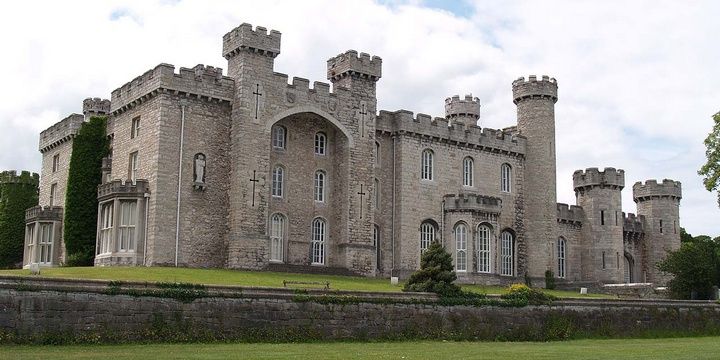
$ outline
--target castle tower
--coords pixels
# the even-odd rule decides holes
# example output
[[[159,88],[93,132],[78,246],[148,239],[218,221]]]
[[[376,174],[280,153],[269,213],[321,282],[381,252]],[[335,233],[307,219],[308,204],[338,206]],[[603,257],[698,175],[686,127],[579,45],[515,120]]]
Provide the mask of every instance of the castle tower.
[[[25,233],[24,226],[26,209],[37,205],[38,197],[39,174],[23,171],[19,174],[15,171],[2,171],[0,175],[0,238],[0,268],[14,267],[23,261],[24,239]]]
[[[83,102],[83,114],[86,120],[93,116],[107,116],[110,112],[111,103],[110,100],[97,98],[86,98]]]
[[[587,223],[583,224],[587,243],[584,244],[584,252],[581,256],[582,266],[582,278],[591,281],[599,281],[605,283],[623,283],[624,270],[623,217],[621,203],[621,190],[625,187],[624,171],[620,169],[606,168],[602,172],[595,168],[589,168],[584,171],[580,170],[575,171],[573,175],[573,182],[577,204],[583,208],[586,215]]]
[[[525,238],[526,250],[518,248],[518,256],[522,257],[524,252],[533,256],[526,256],[528,274],[533,277],[542,277],[546,269],[552,269],[552,254],[547,253],[557,239],[557,217],[555,131],[555,120],[554,105],[557,101],[557,81],[544,75],[540,81],[532,74],[527,81],[522,77],[512,82],[513,100],[517,107],[517,124],[520,134],[527,138],[526,157],[524,173],[524,184],[512,184],[523,192],[525,211]],[[519,245],[522,239],[518,238]]]
[[[633,185],[633,198],[637,205],[637,214],[645,216],[644,229],[645,235],[644,239],[647,264],[647,281],[652,283],[663,284],[669,280],[668,276],[657,269],[656,263],[665,258],[668,251],[676,251],[680,246],[679,204],[682,197],[681,182],[666,179],[659,183],[655,180],[648,180],[644,183],[638,182]]]
[[[463,100],[457,95],[450,98],[446,98],[445,103],[445,109],[446,119],[454,125],[456,124],[465,126],[476,125],[480,117],[480,103],[478,98],[467,94]]]

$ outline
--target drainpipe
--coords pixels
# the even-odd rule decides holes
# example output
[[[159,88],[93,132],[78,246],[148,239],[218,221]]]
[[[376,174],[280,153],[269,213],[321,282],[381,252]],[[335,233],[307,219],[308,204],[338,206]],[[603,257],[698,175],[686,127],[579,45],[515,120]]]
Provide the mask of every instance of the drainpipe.
[[[396,180],[396,135],[392,136],[393,143],[392,154],[393,162],[392,185],[392,198],[391,221],[391,260],[392,258],[391,267],[391,276],[394,276],[395,256],[395,210]]]
[[[440,228],[440,234],[441,244],[444,248],[444,234],[445,214],[445,202],[444,198],[441,204],[441,218],[440,216],[441,221]]]
[[[184,141],[185,109],[186,111],[187,101],[183,99],[184,100],[180,100],[181,114],[181,120],[180,145],[178,159],[179,166],[178,167],[177,201],[176,218],[175,250],[175,259],[174,263],[176,268],[178,264],[179,244],[180,218],[181,190],[182,180],[182,174],[183,164],[182,160]]]
[[[147,246],[148,230],[149,206],[149,202],[150,194],[147,192],[144,193],[145,203],[145,208],[144,241],[143,263],[143,266],[147,266],[146,263]]]

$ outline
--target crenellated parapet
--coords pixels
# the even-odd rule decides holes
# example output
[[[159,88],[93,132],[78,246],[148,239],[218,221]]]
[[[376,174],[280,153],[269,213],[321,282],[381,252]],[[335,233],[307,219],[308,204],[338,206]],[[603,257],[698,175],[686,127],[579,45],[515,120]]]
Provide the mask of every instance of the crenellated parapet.
[[[444,196],[445,208],[445,212],[464,211],[473,211],[487,213],[499,214],[502,209],[502,199],[495,197],[481,195],[470,193],[461,193],[457,194],[449,194]]]
[[[412,112],[404,110],[392,112],[381,110],[376,120],[376,131],[394,134],[401,134],[407,136],[414,136],[476,149],[508,154],[516,156],[524,156],[526,149],[526,139],[522,136],[488,128],[482,129],[476,125],[464,126],[449,125],[448,119],[421,114],[414,116]]]
[[[478,98],[471,95],[466,95],[463,100],[457,95],[445,99],[445,116],[448,120],[462,124],[474,125],[480,117],[480,102]]]
[[[30,208],[25,211],[25,219],[26,223],[40,221],[62,221],[63,217],[63,208],[58,206],[49,206],[45,207],[39,206],[34,207]]]
[[[72,114],[48,128],[40,133],[39,142],[39,150],[42,154],[59,145],[72,139],[78,132],[84,122],[85,118],[84,115],[78,114]]]
[[[98,98],[86,98],[83,102],[83,113],[86,117],[90,116],[101,115],[106,115],[110,113],[111,105],[110,100]]]
[[[574,225],[581,226],[585,218],[584,208],[574,205],[570,205],[563,203],[557,203],[557,223],[565,223]]]
[[[12,170],[10,171],[4,171],[0,172],[0,184],[24,184],[39,187],[39,175],[36,173],[31,173],[27,171],[22,171],[19,175],[16,171]]]
[[[144,197],[145,194],[150,192],[149,187],[149,181],[142,179],[137,179],[134,183],[130,180],[124,181],[117,179],[98,186],[98,200],[103,201],[115,197]]]
[[[544,74],[539,82],[536,75],[530,75],[527,81],[523,76],[512,82],[512,86],[514,103],[517,104],[523,100],[535,98],[546,98],[550,99],[554,102],[557,102],[558,98],[557,88],[558,89],[556,78],[551,78]]]
[[[648,180],[644,183],[640,182],[636,182],[633,186],[633,198],[636,203],[652,199],[669,198],[674,199],[679,201],[682,197],[681,183],[679,181],[675,181],[668,179],[664,179],[661,184],[654,180]]]
[[[601,171],[597,168],[589,168],[584,171],[582,170],[576,170],[573,174],[573,182],[575,192],[588,189],[594,187],[609,188],[621,190],[625,187],[625,177],[624,170],[608,167]]]
[[[623,212],[623,232],[628,233],[644,233],[644,216],[642,215],[637,216],[633,213],[628,213],[627,215]]]
[[[243,23],[223,36],[223,44],[222,55],[228,60],[242,51],[247,51],[274,58],[280,53],[281,39],[281,33],[273,29],[268,33],[267,29],[261,26],[257,26],[254,30],[251,24]]]
[[[164,93],[189,97],[211,102],[221,102],[230,103],[234,95],[234,79],[222,75],[222,68],[199,64],[192,68],[181,67],[177,74],[173,65],[162,63],[113,91],[111,97],[112,113],[116,115],[124,111],[150,99],[159,94]]]
[[[348,77],[352,77],[366,79],[373,81],[379,80],[382,75],[382,59],[377,56],[371,56],[366,53],[359,53],[354,50],[350,50],[331,58],[327,62],[327,78],[333,82]]]

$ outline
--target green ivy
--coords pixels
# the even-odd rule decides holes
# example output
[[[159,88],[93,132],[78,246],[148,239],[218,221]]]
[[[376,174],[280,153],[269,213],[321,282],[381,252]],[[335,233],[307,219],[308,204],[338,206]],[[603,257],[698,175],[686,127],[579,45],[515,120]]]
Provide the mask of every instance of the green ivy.
[[[98,202],[97,197],[97,187],[101,184],[102,175],[101,168],[103,159],[109,152],[109,142],[106,135],[106,125],[107,119],[103,117],[92,117],[89,122],[84,123],[73,141],[72,154],[70,161],[67,190],[65,202],[64,238],[67,253],[66,265],[73,266],[86,266],[93,265],[95,250]]]
[[[27,181],[17,183],[7,182],[0,182],[0,268],[10,268],[15,267],[23,262],[24,232],[25,234],[25,210],[38,204],[37,181],[37,177],[34,184],[30,181],[31,177],[26,172],[23,175],[27,174]]]

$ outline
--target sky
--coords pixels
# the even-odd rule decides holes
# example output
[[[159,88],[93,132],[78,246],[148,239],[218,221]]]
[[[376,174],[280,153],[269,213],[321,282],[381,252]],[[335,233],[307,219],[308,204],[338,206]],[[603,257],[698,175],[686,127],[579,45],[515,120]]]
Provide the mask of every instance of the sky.
[[[444,99],[449,96],[470,94],[481,98],[481,127],[500,128],[516,124],[516,109],[512,102],[511,81],[521,76],[548,74],[559,81],[559,100],[556,106],[558,202],[575,204],[571,175],[576,169],[614,167],[626,170],[626,187],[623,191],[623,211],[635,212],[631,186],[638,180],[671,178],[682,182],[681,225],[694,235],[720,236],[720,213],[716,195],[705,190],[697,171],[706,160],[703,140],[712,129],[712,115],[720,110],[720,49],[718,45],[720,1],[602,1],[566,0],[526,1],[358,0],[254,1],[166,0],[144,1],[28,1],[4,3],[0,12],[0,69],[4,69],[0,93],[0,169],[40,171],[39,132],[73,112],[80,113],[83,98],[89,97],[109,98],[111,91],[161,62],[189,68],[200,63],[228,69],[221,55],[222,35],[245,21],[282,32],[281,53],[275,61],[275,71],[325,82],[326,60],[350,48],[383,57],[383,76],[378,85],[378,108],[388,111],[402,109],[444,117]]]

